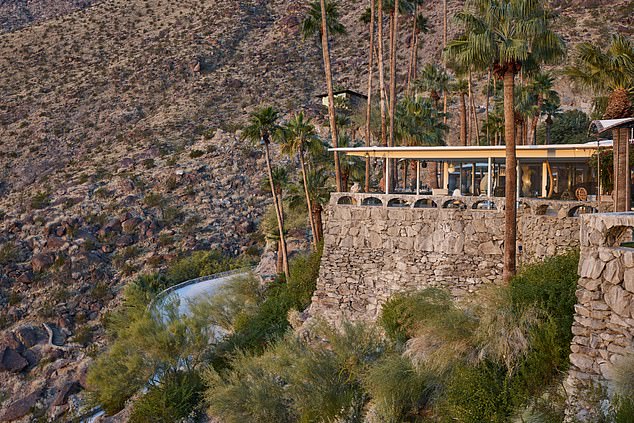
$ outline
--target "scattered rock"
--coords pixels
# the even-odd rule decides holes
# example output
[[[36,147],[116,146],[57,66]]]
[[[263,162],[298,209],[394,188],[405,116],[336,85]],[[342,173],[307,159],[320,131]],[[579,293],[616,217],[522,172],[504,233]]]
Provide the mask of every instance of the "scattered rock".
[[[29,364],[27,360],[14,349],[5,347],[2,353],[0,363],[0,370],[17,373],[25,369]]]
[[[35,255],[32,259],[31,264],[34,272],[41,272],[51,266],[54,262],[54,257],[52,254],[43,253]]]
[[[37,389],[26,396],[10,404],[7,408],[1,420],[9,422],[20,418],[26,416],[37,402],[41,395],[43,389]]]

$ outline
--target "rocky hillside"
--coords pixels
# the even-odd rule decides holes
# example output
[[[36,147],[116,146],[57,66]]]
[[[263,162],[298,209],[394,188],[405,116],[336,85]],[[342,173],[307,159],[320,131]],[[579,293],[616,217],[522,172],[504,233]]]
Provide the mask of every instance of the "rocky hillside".
[[[82,372],[101,335],[101,318],[123,285],[141,271],[159,270],[180,253],[200,249],[218,248],[235,255],[258,246],[256,229],[268,197],[258,189],[264,163],[259,150],[244,143],[236,132],[250,110],[262,103],[274,103],[286,112],[303,107],[318,115],[316,95],[325,91],[321,55],[316,39],[302,40],[298,30],[306,5],[302,0],[225,0],[221,1],[117,0],[0,0],[0,93],[0,359],[0,420],[16,419],[35,410],[58,416],[68,408],[67,398],[82,386]],[[613,28],[632,33],[631,1],[598,2],[591,0],[551,0],[562,16],[558,24],[570,42],[605,39]],[[333,67],[336,85],[363,91],[366,83],[366,29],[359,19],[366,2],[341,0],[342,19],[350,34],[333,42]],[[423,38],[422,61],[437,60],[441,50],[441,3],[428,1],[425,7],[433,32]],[[581,104],[585,98],[568,95],[563,100],[570,106]],[[406,47],[409,32],[404,24],[399,43]],[[449,1],[452,14],[461,7],[462,1]],[[400,62],[406,62],[407,50],[402,48]]]
[[[83,9],[90,6],[99,0],[2,0],[0,3],[0,33],[13,31],[33,24],[70,13],[74,11]]]

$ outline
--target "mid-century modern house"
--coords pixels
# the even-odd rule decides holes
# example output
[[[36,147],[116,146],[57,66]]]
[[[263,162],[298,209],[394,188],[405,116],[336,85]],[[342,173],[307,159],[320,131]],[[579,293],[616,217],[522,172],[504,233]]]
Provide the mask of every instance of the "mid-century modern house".
[[[421,168],[426,167],[433,162],[438,163],[436,177],[438,186],[443,188],[432,192],[439,195],[484,196],[503,196],[505,182],[505,146],[441,146],[419,147],[372,147],[339,148],[334,150],[350,156],[368,157],[381,166],[384,172],[381,188],[387,194],[392,193],[433,194],[421,179]],[[595,200],[599,191],[598,176],[593,168],[589,164],[589,160],[600,148],[612,148],[611,140],[584,144],[521,146],[517,146],[517,184],[520,197],[545,198],[568,200]],[[405,187],[399,186],[390,191],[390,163],[393,167],[396,162],[402,168],[404,163],[415,163],[416,171]]]
[[[485,197],[503,197],[506,180],[506,146],[444,146],[422,147],[386,147],[376,146],[331,149],[347,156],[370,158],[374,166],[382,169],[383,177],[378,185],[374,184],[370,191],[377,193],[426,195],[462,197],[476,196]],[[582,144],[523,145],[516,147],[517,163],[517,180],[513,181],[517,186],[518,197],[555,200],[604,203],[612,201],[612,197],[600,184],[600,170],[590,166],[590,159],[603,149],[613,149],[613,140],[598,140]],[[595,121],[592,126],[598,134],[614,128],[629,128],[634,127],[634,118],[609,121]],[[427,167],[432,163],[436,163],[436,185],[441,188],[432,190],[421,177],[421,168]],[[389,167],[413,169],[404,184],[402,178],[397,185],[389,182],[395,171]],[[634,136],[630,136],[630,145],[634,140]]]

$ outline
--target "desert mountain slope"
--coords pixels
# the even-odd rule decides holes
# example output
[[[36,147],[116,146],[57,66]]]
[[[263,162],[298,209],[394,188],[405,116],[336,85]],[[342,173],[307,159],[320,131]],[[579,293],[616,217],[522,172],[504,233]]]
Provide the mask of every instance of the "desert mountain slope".
[[[63,412],[69,385],[76,388],[91,352],[103,341],[100,319],[122,287],[138,273],[156,271],[185,251],[218,248],[235,255],[246,251],[259,240],[255,231],[269,199],[259,182],[263,175],[263,160],[257,147],[249,146],[235,133],[250,111],[261,103],[273,103],[286,113],[305,107],[314,115],[320,115],[315,95],[325,92],[321,51],[316,39],[302,40],[298,30],[308,2],[301,0],[0,0],[0,279],[0,358],[12,356],[12,363],[1,362],[0,418],[28,413],[36,404],[52,416]],[[550,0],[561,16],[557,24],[569,44],[587,40],[605,41],[614,29],[632,35],[634,3],[628,0]],[[364,91],[367,81],[367,27],[358,19],[366,7],[366,1],[340,0],[340,10],[349,35],[332,41],[335,86]],[[438,60],[442,43],[442,1],[427,2],[424,7],[433,31],[422,38],[421,63]],[[399,78],[405,73],[410,22],[404,19],[399,41]],[[566,107],[587,106],[589,97],[572,93],[566,81],[558,82]],[[50,323],[60,338],[68,338],[68,348],[54,348],[47,343],[42,323]],[[462,8],[463,1],[449,1],[451,14]],[[51,406],[62,391],[61,405]]]

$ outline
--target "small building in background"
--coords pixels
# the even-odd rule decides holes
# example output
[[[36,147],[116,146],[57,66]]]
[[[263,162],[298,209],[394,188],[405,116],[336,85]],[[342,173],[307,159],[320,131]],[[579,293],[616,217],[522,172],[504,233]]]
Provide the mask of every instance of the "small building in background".
[[[335,108],[355,113],[365,110],[367,103],[367,96],[349,89],[336,91],[334,92]],[[321,99],[322,105],[329,108],[329,104],[328,93],[316,96]]]

